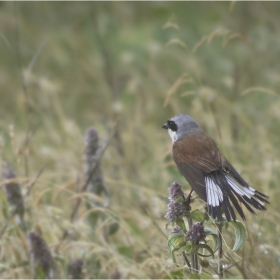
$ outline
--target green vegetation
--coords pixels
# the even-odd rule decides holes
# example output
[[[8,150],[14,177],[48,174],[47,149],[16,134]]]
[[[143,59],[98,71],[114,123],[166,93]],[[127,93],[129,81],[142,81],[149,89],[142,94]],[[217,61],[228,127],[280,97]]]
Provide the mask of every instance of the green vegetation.
[[[69,278],[69,264],[73,263],[79,268],[83,263],[83,277],[88,278],[176,278],[187,277],[182,271],[183,259],[178,256],[176,265],[168,251],[168,237],[172,227],[166,228],[167,218],[168,188],[174,180],[180,183],[187,197],[190,188],[175,166],[172,158],[170,137],[160,126],[169,118],[180,113],[190,114],[217,143],[227,158],[253,187],[270,196],[268,211],[254,216],[246,211],[247,239],[243,247],[233,252],[235,229],[231,226],[223,230],[224,251],[228,264],[224,269],[224,278],[279,278],[280,253],[279,199],[280,137],[280,47],[280,3],[276,2],[25,2],[0,2],[0,9],[0,101],[0,141],[2,167],[6,162],[15,169],[24,199],[24,226],[17,223],[16,217],[9,220],[13,212],[4,194],[0,190],[0,278],[28,278],[45,276],[44,268],[32,263],[27,234],[41,243],[44,250],[50,250],[52,257],[49,266],[53,267],[54,259],[56,277]],[[89,208],[90,202],[98,201],[101,206],[108,200],[105,194],[78,193],[85,182],[83,153],[85,133],[90,126],[98,131],[101,145],[117,125],[117,130],[102,158],[102,169],[105,183],[110,193],[109,207],[96,206]],[[204,203],[197,198],[191,208],[204,211]],[[81,203],[75,217],[70,219],[78,199]],[[216,274],[204,264],[203,272],[209,269],[204,277]],[[211,265],[217,267],[216,256]],[[42,173],[34,180],[44,166]],[[76,275],[72,268],[70,275]]]

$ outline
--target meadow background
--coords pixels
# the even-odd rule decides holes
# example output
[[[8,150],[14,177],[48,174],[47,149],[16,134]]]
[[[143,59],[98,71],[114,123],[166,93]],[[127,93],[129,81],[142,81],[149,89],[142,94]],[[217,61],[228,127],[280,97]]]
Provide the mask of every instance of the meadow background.
[[[279,199],[280,137],[280,3],[276,2],[39,2],[0,2],[0,128],[1,164],[8,163],[15,169],[24,194],[42,167],[43,172],[24,201],[27,230],[22,230],[13,218],[0,238],[0,278],[33,278],[26,232],[33,230],[44,238],[55,260],[58,271],[57,277],[68,278],[68,264],[79,257],[84,260],[83,273],[85,278],[173,278],[172,270],[181,268],[172,262],[167,250],[167,237],[172,227],[165,229],[169,186],[174,181],[180,182],[187,195],[190,187],[174,166],[171,151],[171,140],[161,126],[168,118],[180,113],[190,114],[206,132],[217,141],[220,148],[246,180],[254,187],[270,196],[268,211],[254,216],[246,212],[248,237],[244,247],[232,255],[236,262],[225,273],[225,278],[279,278],[280,250]],[[111,194],[109,207],[89,210],[85,202],[98,199],[93,195],[79,194],[78,190],[85,181],[83,156],[85,133],[90,126],[98,131],[101,145],[114,129],[117,121],[117,132],[102,157],[102,167],[105,183]],[[1,191],[0,231],[4,226],[9,216],[7,201]],[[75,219],[70,219],[78,196],[83,199]],[[228,246],[232,247],[233,229],[229,228],[224,236]],[[87,218],[91,212],[101,216],[93,227]],[[203,210],[204,203],[196,199],[195,207]]]

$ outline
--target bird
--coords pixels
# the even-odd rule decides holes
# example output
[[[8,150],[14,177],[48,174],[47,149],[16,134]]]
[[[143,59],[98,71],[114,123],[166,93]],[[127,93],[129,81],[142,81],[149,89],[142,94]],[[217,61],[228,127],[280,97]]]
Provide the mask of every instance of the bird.
[[[251,213],[256,214],[253,208],[263,211],[267,208],[263,205],[268,202],[269,197],[250,186],[240,175],[222,153],[217,146],[216,142],[202,130],[191,116],[183,114],[179,114],[169,119],[161,128],[167,129],[172,141],[173,145],[172,149],[173,153],[173,158],[181,175],[188,181],[193,191],[203,200],[207,203],[207,211],[210,216],[219,222],[223,221],[223,211],[227,221],[236,221],[236,216],[234,208],[236,209],[242,219],[246,220],[241,204],[243,204]]]

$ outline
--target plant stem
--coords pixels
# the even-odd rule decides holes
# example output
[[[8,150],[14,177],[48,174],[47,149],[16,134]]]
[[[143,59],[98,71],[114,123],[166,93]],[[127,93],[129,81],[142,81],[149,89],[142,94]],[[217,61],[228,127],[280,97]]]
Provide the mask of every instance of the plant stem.
[[[185,251],[184,250],[182,254],[185,261],[189,268],[189,272],[191,268],[191,265],[188,259]]]
[[[191,256],[191,266],[190,273],[197,273],[198,271],[198,257],[197,250],[195,250],[193,254]],[[190,204],[189,207],[189,214],[187,216],[188,223],[189,229],[190,230],[192,229],[193,223],[191,216],[190,218],[190,213],[191,209]],[[193,191],[192,189],[187,198],[183,197],[184,199],[188,201],[189,204],[191,203],[190,198],[191,200],[191,195]]]
[[[191,255],[191,273],[193,273],[194,267],[195,258],[194,255],[195,253]],[[188,222],[189,230],[191,230],[193,224],[192,219],[193,218],[188,217]]]
[[[198,273],[198,256],[197,252],[198,250],[198,246],[193,255],[193,260],[194,264],[193,265],[193,269],[194,273]]]
[[[223,240],[222,235],[222,231],[223,223],[221,222],[216,224],[217,226],[217,232],[220,243],[220,246],[218,250],[218,272],[220,276],[221,279],[225,278],[224,277],[223,265],[221,264],[221,260],[223,256],[223,251],[222,244]]]
[[[195,250],[193,254],[191,256],[191,271],[189,272],[193,273],[197,273],[198,271],[198,257],[197,250]],[[191,217],[188,216],[188,221],[189,229],[190,231],[193,225],[193,222]]]

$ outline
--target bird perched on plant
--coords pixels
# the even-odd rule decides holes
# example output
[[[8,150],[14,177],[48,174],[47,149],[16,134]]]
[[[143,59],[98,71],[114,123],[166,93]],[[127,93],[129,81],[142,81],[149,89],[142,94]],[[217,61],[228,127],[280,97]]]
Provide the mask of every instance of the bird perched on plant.
[[[194,120],[190,116],[181,114],[169,119],[162,127],[167,129],[173,143],[173,158],[182,176],[184,176],[198,196],[206,202],[208,206],[208,213],[215,219],[222,222],[222,208],[223,208],[227,221],[236,220],[236,215],[232,206],[233,205],[243,220],[245,220],[245,216],[240,204],[243,204],[250,212],[255,214],[253,207],[259,210],[266,210],[264,203],[268,203],[268,196],[256,190],[247,184],[219,150],[214,140],[208,136],[202,131]]]

